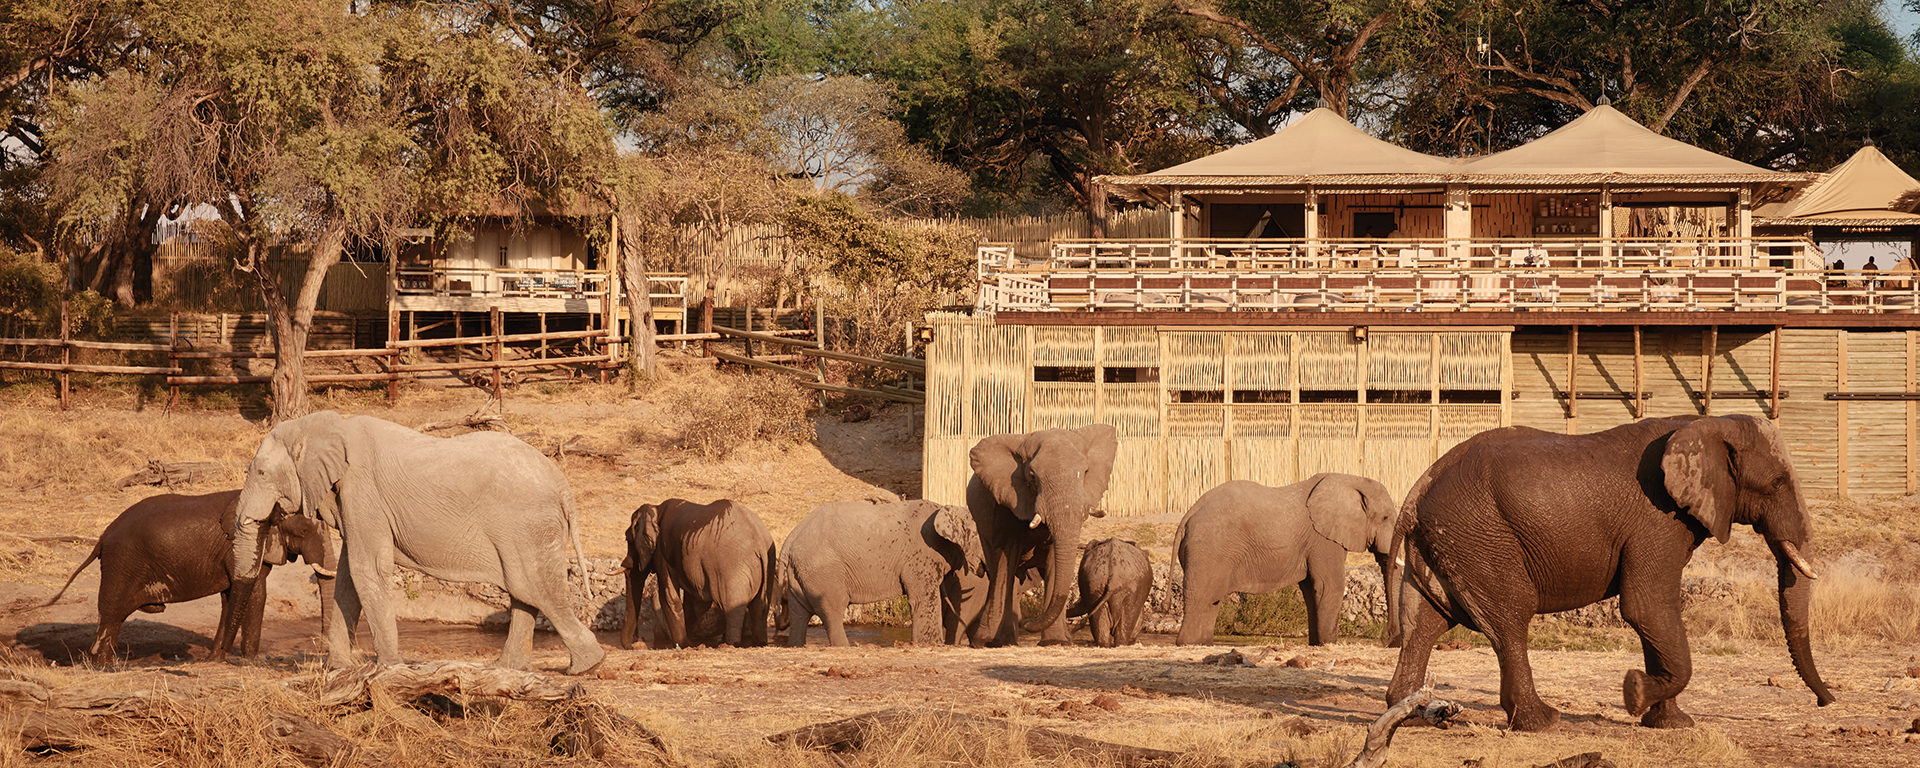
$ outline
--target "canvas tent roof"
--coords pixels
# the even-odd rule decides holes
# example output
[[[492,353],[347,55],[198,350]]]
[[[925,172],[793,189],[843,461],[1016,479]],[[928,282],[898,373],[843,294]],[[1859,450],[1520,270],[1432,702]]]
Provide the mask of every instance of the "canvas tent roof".
[[[1318,185],[1385,188],[1454,183],[1489,185],[1543,185],[1551,187],[1608,184],[1690,187],[1744,183],[1792,186],[1815,179],[1815,174],[1783,173],[1744,163],[1656,133],[1608,105],[1601,105],[1562,127],[1520,147],[1477,158],[1451,159],[1416,152],[1375,138],[1326,108],[1316,109],[1274,135],[1150,174],[1099,178],[1112,192],[1135,199],[1160,197],[1156,190],[1204,191]]]
[[[1897,166],[1875,147],[1868,145],[1855,152],[1850,158],[1790,200],[1775,208],[1761,211],[1763,218],[1784,223],[1817,223],[1824,221],[1841,224],[1875,221],[1910,220],[1920,224],[1920,214],[1902,210],[1902,199],[1920,192],[1920,182]]]

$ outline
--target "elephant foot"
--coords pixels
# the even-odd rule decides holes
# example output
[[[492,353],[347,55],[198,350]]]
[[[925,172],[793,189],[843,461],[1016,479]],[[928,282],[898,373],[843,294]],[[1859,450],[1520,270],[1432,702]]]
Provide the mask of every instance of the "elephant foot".
[[[1641,719],[1641,725],[1651,728],[1692,728],[1695,724],[1691,717],[1677,707],[1672,699],[1666,699],[1652,706]]]
[[[573,656],[568,671],[569,675],[581,675],[590,673],[602,663],[606,656],[605,650],[596,644],[591,650],[581,655]]]
[[[495,661],[494,666],[501,668],[519,671],[528,671],[531,667],[531,663],[529,658],[523,655],[512,655],[514,656],[503,655]]]
[[[1630,715],[1639,716],[1645,714],[1654,703],[1647,690],[1652,678],[1641,670],[1634,669],[1626,672],[1623,682],[1623,701],[1626,709]]]
[[[1072,641],[1067,639],[1049,638],[1040,640],[1039,645],[1043,647],[1060,646],[1072,646]]]
[[[1542,732],[1554,729],[1560,720],[1560,711],[1541,702],[1534,707],[1517,709],[1509,714],[1509,723],[1512,730],[1524,732]]]

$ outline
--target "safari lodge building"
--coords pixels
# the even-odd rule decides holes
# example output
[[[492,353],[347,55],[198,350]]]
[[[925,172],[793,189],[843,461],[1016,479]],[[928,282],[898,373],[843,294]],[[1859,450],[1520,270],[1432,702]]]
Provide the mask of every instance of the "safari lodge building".
[[[1151,174],[1101,177],[1095,220],[1109,194],[1169,211],[1167,238],[1054,241],[1035,251],[991,243],[978,251],[979,300],[974,314],[933,316],[923,493],[937,502],[963,503],[970,447],[983,436],[1101,422],[1117,427],[1121,445],[1105,507],[1119,515],[1182,512],[1204,491],[1231,478],[1283,485],[1326,470],[1374,476],[1401,496],[1441,453],[1484,429],[1517,424],[1566,433],[1598,431],[1645,416],[1742,413],[1776,420],[1787,438],[1808,493],[1848,495],[1902,494],[1920,489],[1917,428],[1920,282],[1910,270],[1920,216],[1894,209],[1920,185],[1889,162],[1863,173],[1782,173],[1750,165],[1653,133],[1606,105],[1526,145],[1481,157],[1453,159],[1425,155],[1373,138],[1327,109],[1313,111],[1272,136]],[[1826,251],[1847,238],[1892,241],[1899,255],[1894,269],[1829,270]]]

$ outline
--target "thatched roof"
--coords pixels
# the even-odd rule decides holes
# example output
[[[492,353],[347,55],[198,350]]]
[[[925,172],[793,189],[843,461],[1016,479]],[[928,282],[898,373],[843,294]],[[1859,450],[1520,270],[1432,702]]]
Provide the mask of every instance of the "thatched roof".
[[[1165,190],[1177,189],[1190,191],[1319,186],[1336,187],[1402,187],[1440,185],[1565,187],[1611,185],[1676,189],[1735,184],[1797,185],[1816,178],[1810,174],[1784,173],[1754,166],[1657,134],[1604,104],[1564,126],[1520,147],[1477,158],[1451,159],[1418,153],[1370,136],[1328,109],[1316,109],[1275,135],[1143,176],[1101,176],[1098,180],[1120,195],[1135,198],[1160,198]]]
[[[1902,207],[1902,200],[1911,197],[1920,200],[1920,182],[1897,166],[1875,147],[1868,145],[1857,151],[1846,161],[1803,190],[1795,197],[1776,206],[1765,207],[1757,212],[1765,224],[1798,224],[1848,226],[1882,226],[1920,223],[1920,214]]]

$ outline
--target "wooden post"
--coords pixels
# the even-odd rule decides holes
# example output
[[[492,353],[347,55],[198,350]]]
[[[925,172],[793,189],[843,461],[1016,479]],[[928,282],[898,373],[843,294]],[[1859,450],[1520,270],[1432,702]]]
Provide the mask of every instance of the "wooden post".
[[[1906,480],[1905,489],[1908,495],[1920,490],[1920,456],[1917,456],[1916,439],[1920,437],[1917,433],[1916,417],[1920,415],[1920,404],[1912,400],[1905,402],[1906,418]],[[1916,350],[1917,333],[1911,329],[1905,332],[1906,342],[1906,351],[1905,392],[1912,393],[1916,391]]]
[[[537,314],[538,320],[538,329],[541,334],[545,334],[548,330],[547,321],[547,313],[541,312]],[[538,344],[537,355],[538,359],[545,359],[547,356],[547,350],[548,342],[543,337]]]
[[[502,370],[499,364],[502,358],[503,344],[501,338],[503,334],[501,309],[494,305],[490,310],[490,321],[493,339],[491,346],[491,359],[494,364],[492,379],[492,393],[494,398],[497,402],[502,399]]]
[[[818,286],[816,284],[814,294],[814,335],[815,341],[823,351],[827,349],[824,320],[824,310]],[[826,357],[816,357],[818,383],[825,385],[827,381],[827,370]],[[826,405],[826,390],[816,390],[818,405],[823,409]]]
[[[1771,403],[1769,411],[1769,418],[1777,423],[1780,417],[1780,357],[1782,326],[1775,326],[1772,332],[1770,362],[1770,395]]]
[[[180,349],[178,315],[177,313],[169,313],[169,349],[167,360],[168,367],[179,368],[179,361],[176,353]],[[169,399],[165,411],[169,414],[179,399],[180,389],[178,384],[169,384]]]
[[[71,339],[70,328],[69,303],[67,299],[63,298],[61,304],[60,324],[61,358],[63,369],[57,374],[58,388],[58,401],[62,410],[67,410],[69,406],[70,373],[63,367],[71,365],[71,348],[68,343]]]
[[[1633,366],[1634,386],[1632,411],[1636,419],[1645,418],[1644,389],[1643,327],[1637,325],[1633,326]]]
[[[1089,181],[1089,235],[1091,239],[1102,240],[1106,238],[1108,208],[1107,191],[1105,185],[1097,181]]]
[[[1849,450],[1849,424],[1848,401],[1840,400],[1837,404],[1836,435],[1836,491],[1842,497],[1848,497]],[[1836,330],[1837,372],[1837,390],[1844,393],[1848,391],[1848,330]]]
[[[751,332],[754,330],[754,309],[750,303],[745,309],[744,330]],[[743,338],[744,357],[754,358],[754,346],[751,337]]]
[[[1567,420],[1566,429],[1568,434],[1577,434],[1577,403],[1578,399],[1577,378],[1577,359],[1579,339],[1579,325],[1569,326],[1568,347],[1568,362],[1566,387],[1567,401]]]
[[[398,348],[396,343],[399,338],[399,310],[397,306],[398,286],[398,270],[401,263],[398,242],[390,239],[387,251],[386,311],[387,323],[387,346],[391,353],[387,357],[388,371],[392,376],[387,380],[386,399],[389,406],[397,404],[398,386],[398,375],[396,369],[399,364]]]
[[[708,274],[701,302],[701,313],[698,329],[701,334],[711,334],[713,326],[714,278]],[[702,357],[712,358],[712,341],[704,338],[701,342]]]
[[[1713,361],[1717,351],[1717,325],[1709,325],[1703,339],[1702,364],[1703,369],[1702,410],[1703,415],[1712,416],[1713,377]]]

